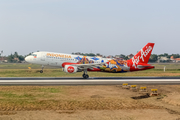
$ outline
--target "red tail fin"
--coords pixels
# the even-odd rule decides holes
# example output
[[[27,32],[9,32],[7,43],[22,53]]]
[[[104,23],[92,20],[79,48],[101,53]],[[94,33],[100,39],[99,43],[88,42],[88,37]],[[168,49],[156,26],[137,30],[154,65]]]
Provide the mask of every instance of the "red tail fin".
[[[142,63],[147,64],[151,55],[151,53],[153,49],[155,43],[149,43],[141,49],[135,56],[131,59],[134,65],[135,64]]]

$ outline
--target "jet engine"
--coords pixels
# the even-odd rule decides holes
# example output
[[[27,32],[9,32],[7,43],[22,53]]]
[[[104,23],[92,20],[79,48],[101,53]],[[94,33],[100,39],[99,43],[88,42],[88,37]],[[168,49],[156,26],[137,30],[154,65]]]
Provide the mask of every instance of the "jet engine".
[[[64,72],[69,73],[74,73],[78,72],[78,71],[77,67],[69,65],[65,65],[65,67],[63,69]]]

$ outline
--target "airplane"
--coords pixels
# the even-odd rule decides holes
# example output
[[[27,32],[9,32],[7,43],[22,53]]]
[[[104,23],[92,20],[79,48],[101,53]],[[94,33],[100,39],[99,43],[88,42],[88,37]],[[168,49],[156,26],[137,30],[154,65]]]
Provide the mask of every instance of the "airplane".
[[[87,73],[87,71],[95,71],[104,72],[119,73],[136,71],[145,70],[154,68],[155,67],[149,64],[148,63],[149,59],[151,55],[151,53],[154,47],[155,43],[149,43],[143,47],[135,56],[128,60],[124,60],[120,58],[104,58],[85,56],[77,55],[60,53],[48,52],[40,51],[42,52],[35,52],[25,58],[25,62],[26,61],[29,63],[38,64],[42,65],[42,69],[39,73],[43,73],[44,66],[55,66],[63,69],[64,72],[69,73],[84,72],[82,76],[85,79],[89,78],[89,76]]]

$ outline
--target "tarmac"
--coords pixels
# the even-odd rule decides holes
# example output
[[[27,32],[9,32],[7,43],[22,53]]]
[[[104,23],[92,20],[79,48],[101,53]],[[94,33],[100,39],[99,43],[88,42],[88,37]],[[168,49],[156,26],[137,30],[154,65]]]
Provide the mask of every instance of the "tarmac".
[[[11,85],[15,86],[24,85],[33,85],[48,86],[53,85],[57,86],[62,85],[122,85],[123,83],[127,83],[130,85],[179,85],[180,83],[180,77],[92,77],[88,79],[84,79],[79,77],[72,78],[66,77],[8,77],[4,78],[0,78],[0,85]]]

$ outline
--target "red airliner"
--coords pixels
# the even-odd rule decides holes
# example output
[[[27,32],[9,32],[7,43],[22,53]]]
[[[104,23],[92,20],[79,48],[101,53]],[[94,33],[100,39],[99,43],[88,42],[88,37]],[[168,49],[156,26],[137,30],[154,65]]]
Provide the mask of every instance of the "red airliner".
[[[155,67],[149,64],[148,63],[149,59],[154,46],[154,43],[149,43],[141,49],[133,58],[128,60],[124,60],[117,58],[109,59],[111,58],[103,58],[86,56],[76,55],[60,53],[48,52],[36,52],[31,55],[26,57],[25,60],[30,63],[38,64],[42,65],[42,70],[39,72],[43,73],[44,64],[45,65],[54,66],[58,67],[63,68],[63,71],[69,73],[84,72],[82,76],[86,79],[90,77],[89,76],[87,73],[87,71],[91,71],[108,72],[116,73],[129,72],[142,70],[151,69]]]

